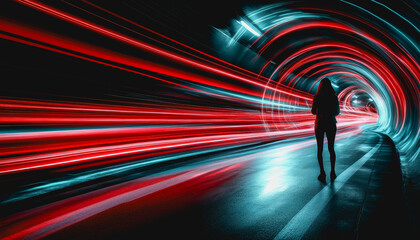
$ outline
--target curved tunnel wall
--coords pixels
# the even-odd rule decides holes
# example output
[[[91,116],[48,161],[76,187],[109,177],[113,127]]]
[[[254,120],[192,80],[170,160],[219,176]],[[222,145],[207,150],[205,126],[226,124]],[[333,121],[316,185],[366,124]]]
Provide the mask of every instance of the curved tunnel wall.
[[[313,117],[309,110],[319,80],[326,76],[332,79],[342,105],[342,113],[339,117],[339,130],[353,134],[361,131],[359,127],[374,129],[388,134],[395,140],[405,160],[414,162],[419,153],[419,65],[418,30],[408,17],[417,17],[417,4],[388,6],[372,1],[358,5],[345,1],[338,2],[333,6],[313,1],[297,1],[242,8],[242,12],[231,19],[231,26],[226,29],[214,29],[214,47],[208,47],[211,36],[209,19],[200,20],[208,16],[221,17],[213,14],[202,16],[193,11],[190,15],[190,32],[186,26],[186,9],[171,1],[165,7],[137,2],[122,6],[116,2],[80,2],[77,7],[66,2],[45,3],[33,0],[23,0],[5,4],[11,9],[23,14],[10,14],[0,19],[2,47],[6,53],[3,70],[13,74],[13,78],[2,86],[2,114],[0,118],[4,132],[0,140],[13,147],[5,149],[1,155],[13,163],[1,165],[0,173],[7,173],[68,166],[74,163],[81,168],[93,159],[69,156],[68,146],[76,146],[82,154],[88,155],[99,143],[114,147],[117,155],[127,157],[118,161],[129,161],[140,158],[126,149],[133,146],[120,142],[126,137],[137,144],[136,151],[153,151],[142,143],[163,144],[162,149],[173,149],[177,142],[208,150],[207,142],[217,141],[219,147],[313,135]],[[163,15],[176,11],[179,16],[157,21],[146,9],[163,9]],[[112,127],[112,140],[102,143],[96,140]],[[134,129],[135,137],[128,137],[122,126]],[[94,159],[109,159],[109,155],[97,152]],[[160,135],[169,125],[174,127],[169,135]],[[146,138],[150,131],[164,139]],[[197,134],[205,138],[205,142],[195,141]],[[46,142],[39,141],[38,134],[44,134]],[[85,130],[92,133],[84,140]],[[78,137],[66,138],[69,132]],[[96,161],[98,167],[107,161]],[[224,52],[217,57],[214,52]],[[162,157],[166,153],[154,153]],[[185,135],[185,129],[192,132]],[[151,156],[143,153],[144,158]],[[44,163],[37,164],[36,159]]]
[[[361,127],[376,130],[390,135],[396,143],[404,160],[414,161],[419,154],[419,91],[420,67],[418,63],[420,52],[418,39],[419,29],[406,18],[390,7],[375,1],[362,5],[342,1],[335,6],[318,4],[309,7],[307,3],[293,1],[244,9],[245,15],[232,22],[231,28],[238,29],[231,34],[232,41],[239,42],[258,53],[256,58],[248,59],[251,64],[263,60],[267,63],[260,70],[261,76],[270,76],[266,86],[287,86],[303,91],[315,94],[319,80],[326,77],[331,79],[342,104],[342,109],[350,111],[356,109],[368,112],[378,117],[375,124],[361,125]],[[262,106],[262,112],[267,108],[266,101],[286,101],[281,96],[277,96],[266,89]],[[404,11],[410,17],[417,17],[415,10],[406,5]],[[284,115],[284,111],[277,111],[277,114]],[[273,116],[272,103],[269,112]],[[288,104],[296,103],[288,99]],[[241,23],[243,27],[237,28]]]

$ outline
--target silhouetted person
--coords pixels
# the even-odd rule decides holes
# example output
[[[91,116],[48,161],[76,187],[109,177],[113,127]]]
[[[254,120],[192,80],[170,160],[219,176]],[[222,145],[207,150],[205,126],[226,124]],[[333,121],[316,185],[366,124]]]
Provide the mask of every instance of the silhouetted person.
[[[319,180],[325,182],[325,178],[326,176],[323,164],[323,158],[322,154],[323,150],[324,134],[325,132],[327,137],[328,143],[328,149],[330,154],[331,166],[331,170],[330,177],[332,181],[336,178],[335,167],[336,156],[334,148],[335,137],[337,128],[336,127],[336,122],[335,116],[339,114],[340,112],[338,99],[333,88],[329,79],[324,77],[319,85],[318,90],[314,98],[312,108],[311,110],[312,114],[316,114],[315,127],[315,132],[317,144],[317,156],[320,169],[320,174],[318,177]]]

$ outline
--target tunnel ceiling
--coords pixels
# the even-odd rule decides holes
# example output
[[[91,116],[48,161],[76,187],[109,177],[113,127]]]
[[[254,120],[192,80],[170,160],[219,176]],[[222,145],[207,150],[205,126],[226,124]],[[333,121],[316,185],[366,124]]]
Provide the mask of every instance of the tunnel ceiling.
[[[69,131],[82,138],[82,131],[89,129],[100,135],[103,128],[117,128],[115,138],[124,133],[119,127],[134,128],[140,135],[159,126],[167,132],[169,126],[177,130],[165,136],[173,142],[182,141],[200,149],[208,142],[217,141],[218,147],[313,136],[313,115],[309,112],[319,81],[325,77],[330,78],[341,103],[341,113],[338,119],[339,133],[350,137],[368,129],[388,134],[396,143],[405,162],[416,160],[420,152],[419,125],[420,29],[418,28],[420,5],[413,1],[396,2],[362,1],[230,1],[226,2],[176,1],[49,1],[22,0],[4,2],[0,24],[3,57],[2,68],[8,77],[1,89],[1,128],[4,134],[0,140],[12,146],[0,154],[14,164],[0,164],[0,172],[11,172],[71,165],[72,161],[89,162],[88,158],[76,160],[66,155],[65,146],[73,143],[74,138],[66,138]],[[204,142],[181,138],[186,130],[205,136]],[[35,138],[38,134],[65,142],[58,147],[54,141],[43,145]],[[51,158],[44,156],[33,146],[40,146],[57,154]],[[83,145],[81,151],[86,155],[89,148]],[[118,154],[125,155],[130,153],[119,149]]]
[[[416,3],[405,3],[368,1],[361,3],[354,3],[346,1],[327,2],[323,3],[307,1],[290,1],[259,6],[243,6],[243,14],[233,17],[229,26],[217,30],[230,38],[229,44],[222,44],[216,40],[214,46],[222,51],[232,51],[234,43],[243,45],[250,51],[257,52],[256,56],[243,60],[243,56],[237,54],[236,62],[247,62],[251,65],[259,61],[265,62],[258,68],[261,78],[267,78],[267,86],[280,87],[286,86],[306,92],[314,94],[321,79],[327,77],[331,79],[342,104],[350,111],[355,108],[365,108],[366,112],[378,113],[379,117],[376,124],[369,127],[378,131],[390,134],[399,145],[401,151],[410,159],[415,159],[419,152],[419,87],[420,67],[418,61],[420,56],[418,39],[420,31],[417,27],[415,20],[419,17]],[[291,98],[285,98],[271,89],[266,88],[262,106],[263,118],[275,121],[285,117],[282,103],[286,103],[297,112],[303,104]]]
[[[158,236],[177,234],[191,236],[254,238],[293,236],[297,239],[311,235],[315,229],[334,229],[333,235],[362,237],[364,232],[385,236],[384,226],[397,227],[389,229],[402,235],[407,227],[416,227],[420,194],[420,2],[412,0],[330,0],[264,1],[116,0],[15,0],[0,2],[0,68],[1,74],[0,101],[0,170],[2,193],[0,200],[0,235],[10,239],[57,238],[66,235],[117,238],[145,235],[143,228]],[[329,178],[318,177],[318,163],[322,174],[322,146],[314,135],[316,116],[310,112],[320,80],[329,78],[340,102],[340,113],[336,118],[337,174],[334,174],[335,161],[331,136],[327,137],[331,168],[325,165]]]

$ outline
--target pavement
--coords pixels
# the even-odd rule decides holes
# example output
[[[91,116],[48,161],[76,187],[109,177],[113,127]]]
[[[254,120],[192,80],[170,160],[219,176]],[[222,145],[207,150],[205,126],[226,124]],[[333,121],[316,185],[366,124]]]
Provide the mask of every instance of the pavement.
[[[324,147],[324,164],[327,175],[327,183],[317,181],[318,171],[315,141],[313,137],[250,145],[189,157],[166,164],[134,166],[128,165],[99,170],[73,173],[41,173],[2,179],[3,194],[0,203],[0,237],[15,239],[29,238],[58,239],[279,239],[413,239],[409,215],[405,202],[399,155],[392,141],[388,136],[374,132],[365,131],[357,135],[337,135],[336,146],[337,161],[336,165],[337,179],[331,183],[329,176],[329,151]]]

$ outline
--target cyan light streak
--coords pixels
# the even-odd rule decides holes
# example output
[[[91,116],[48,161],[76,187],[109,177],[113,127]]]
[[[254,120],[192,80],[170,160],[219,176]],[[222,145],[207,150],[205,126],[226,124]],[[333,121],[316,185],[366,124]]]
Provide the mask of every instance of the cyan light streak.
[[[249,31],[255,35],[259,37],[261,34],[256,31],[258,30],[256,30],[250,26],[249,26],[248,22],[247,24],[244,20],[241,20],[239,23]]]
[[[419,32],[420,32],[420,29],[414,24],[406,18],[397,12],[390,8],[384,4],[376,1],[374,0],[370,0],[373,2],[384,7],[398,16],[404,20],[408,23]]]
[[[77,185],[107,177],[120,176],[126,175],[135,171],[142,175],[141,170],[145,167],[161,163],[174,161],[180,159],[205,154],[209,154],[215,152],[231,149],[238,148],[249,145],[250,144],[242,144],[244,145],[231,146],[220,148],[209,149],[202,151],[193,151],[182,154],[175,154],[162,157],[141,160],[115,166],[109,167],[103,169],[84,172],[67,177],[63,179],[41,185],[19,192],[7,199],[1,202],[1,204],[6,204],[22,200],[28,199],[32,197],[38,196]]]
[[[283,154],[275,147],[279,140],[285,143],[284,151],[295,151],[314,144],[313,131],[314,117],[309,111],[319,80],[327,76],[333,80],[342,108],[338,118],[338,137],[358,134],[364,129],[379,130],[392,136],[406,160],[414,160],[419,154],[419,89],[420,69],[418,65],[419,48],[415,38],[385,18],[381,18],[353,3],[342,1],[333,6],[319,6],[311,1],[289,1],[264,6],[258,9],[244,8],[245,16],[233,16],[231,29],[218,31],[226,41],[211,54],[165,35],[115,13],[100,1],[83,1],[69,5],[67,1],[47,2],[31,0],[18,0],[14,5],[36,13],[31,22],[16,13],[0,19],[0,36],[4,42],[21,49],[40,51],[44,58],[47,54],[64,57],[90,68],[113,70],[120,76],[129,73],[137,82],[119,88],[119,81],[114,81],[117,90],[111,89],[96,97],[79,98],[54,92],[54,97],[43,99],[44,92],[33,92],[42,99],[22,99],[21,95],[0,99],[0,125],[15,129],[1,131],[0,174],[6,178],[10,176],[28,176],[33,173],[48,173],[57,178],[30,186],[8,197],[2,204],[12,204],[80,186],[96,187],[94,182],[108,179],[141,178],[146,170],[159,165],[171,166],[178,160],[194,157],[195,162],[179,176],[170,170],[162,174],[173,174],[176,183],[188,181],[197,176],[247,161],[263,147],[277,154]],[[117,205],[108,198],[98,194],[94,200],[86,198],[81,206],[68,205],[60,220],[54,214],[63,209],[47,206],[53,215],[42,215],[12,229],[17,236],[28,237],[25,231],[47,234],[83,219],[87,209],[92,216]],[[255,59],[262,61],[251,70],[211,55],[226,46],[227,38],[244,52],[253,54],[231,54],[235,57],[252,56],[238,61],[253,64]],[[138,194],[146,194],[141,188],[149,189],[149,193],[175,185],[167,178],[160,183],[143,186],[137,181],[136,190],[126,188],[124,193],[116,193],[119,204],[126,203],[126,195],[132,200],[139,198]],[[35,16],[58,20],[51,29],[36,21]],[[412,22],[386,5],[373,1],[404,20],[418,31]],[[210,163],[211,167],[195,168],[201,161]],[[244,157],[227,163],[217,161],[234,157]],[[37,215],[41,208],[29,209],[29,214]],[[54,75],[54,69],[45,68],[43,73]],[[274,191],[277,185],[268,185],[267,192]],[[109,80],[104,74],[97,74],[98,78]],[[356,104],[352,103],[353,96],[359,96]],[[20,220],[27,221],[25,212]],[[293,139],[298,139],[298,143],[293,145]],[[274,144],[263,145],[271,140]],[[22,68],[33,68],[28,64]]]
[[[307,106],[298,106],[290,104],[286,102],[277,102],[269,101],[265,99],[246,95],[233,92],[226,91],[224,90],[205,87],[201,87],[199,88],[208,92],[219,94],[223,96],[228,96],[243,100],[253,106],[259,106],[262,104],[274,107],[278,107],[287,111],[307,111],[311,109]]]
[[[373,16],[378,19],[384,23],[389,27],[390,27],[395,31],[401,36],[402,36],[409,42],[410,42],[413,47],[416,48],[417,51],[420,52],[420,48],[418,48],[418,44],[417,44],[409,37],[399,29],[382,18],[371,12],[357,5],[344,0],[340,0],[340,1],[350,5],[359,9]]]
[[[420,87],[417,78],[420,67],[414,62],[410,63],[414,57],[420,55],[418,45],[411,37],[398,27],[370,11],[350,2],[342,0],[341,2],[350,5],[384,23],[386,27],[365,19],[357,12],[353,13],[357,18],[352,18],[352,13],[346,11],[340,12],[336,10],[330,12],[328,9],[320,9],[316,12],[311,12],[310,8],[299,9],[299,3],[285,2],[281,4],[274,4],[257,9],[245,9],[246,17],[252,20],[255,25],[266,32],[256,41],[252,43],[254,48],[267,48],[270,38],[274,38],[276,33],[285,31],[303,23],[313,22],[315,24],[321,20],[325,22],[331,22],[331,27],[340,25],[332,25],[337,23],[350,26],[341,30],[353,31],[351,38],[345,40],[352,45],[356,51],[365,51],[365,46],[352,42],[352,38],[358,38],[370,47],[369,51],[374,50],[373,54],[386,64],[386,69],[380,69],[382,76],[377,76],[378,72],[369,70],[369,66],[361,67],[355,67],[351,64],[329,65],[325,62],[325,66],[336,68],[341,67],[346,71],[357,73],[364,78],[352,82],[368,93],[373,100],[379,115],[379,119],[376,125],[378,130],[390,134],[396,142],[406,159],[414,160],[418,154],[419,139],[418,134],[418,104],[415,99],[419,99],[418,91],[413,93],[417,95],[412,97],[411,89],[400,83],[396,83],[391,79],[381,79],[390,74],[395,74],[395,79],[400,78],[408,77],[407,82],[416,88]],[[383,32],[385,36],[370,36],[364,33],[365,29],[360,30],[357,24],[363,27],[374,27]],[[372,2],[380,5],[395,14],[419,31],[417,27],[405,17],[384,4],[373,0]],[[337,20],[332,14],[337,14],[357,20],[359,22],[349,24],[343,19]],[[396,46],[389,46],[381,42],[380,37],[387,38],[393,42]],[[289,58],[283,65],[285,66],[301,61],[297,58]],[[416,104],[416,112],[409,112],[405,111],[412,104]],[[296,39],[296,43],[304,46],[305,40]],[[271,109],[275,102],[273,97],[271,104],[266,105]],[[268,61],[282,62],[277,59],[266,59]],[[287,72],[282,68],[277,68],[288,74],[293,74],[293,72]],[[275,71],[270,78],[277,76]],[[343,90],[340,84],[336,88]],[[317,41],[323,40],[321,35]],[[362,80],[363,79],[370,84],[365,84]],[[281,42],[278,38],[275,42]],[[410,99],[414,99],[410,104]],[[265,100],[262,105],[266,104]]]

